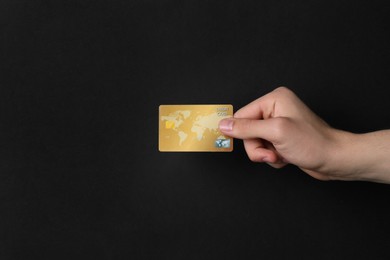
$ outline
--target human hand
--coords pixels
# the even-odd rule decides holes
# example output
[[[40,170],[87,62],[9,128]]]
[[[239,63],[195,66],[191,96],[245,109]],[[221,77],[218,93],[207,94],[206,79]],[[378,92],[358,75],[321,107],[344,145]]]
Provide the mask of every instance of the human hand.
[[[355,155],[357,149],[369,146],[375,147],[375,140],[367,136],[354,134],[332,128],[315,114],[290,90],[284,87],[280,87],[240,109],[235,113],[233,118],[221,120],[219,127],[223,134],[236,138],[243,139],[244,145],[249,158],[255,162],[265,162],[276,168],[280,168],[289,163],[296,165],[311,176],[320,180],[368,180],[382,182],[390,182],[389,171],[390,165],[382,165],[381,171],[388,173],[384,176],[378,176],[370,158],[361,158]],[[390,142],[390,132],[382,133],[384,139]],[[390,149],[387,145],[387,155],[390,155]],[[389,159],[385,156],[382,160]]]

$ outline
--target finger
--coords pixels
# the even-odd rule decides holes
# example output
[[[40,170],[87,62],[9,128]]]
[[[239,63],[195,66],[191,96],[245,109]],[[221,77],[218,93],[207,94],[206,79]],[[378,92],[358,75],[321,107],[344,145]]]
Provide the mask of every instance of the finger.
[[[264,120],[243,119],[235,118],[228,118],[220,121],[219,126],[220,131],[225,135],[240,139],[252,139],[259,138],[267,140],[273,143],[278,143],[282,137],[282,134],[288,126],[288,119],[284,118],[272,118]]]
[[[268,149],[264,148],[264,146],[263,142],[259,139],[248,139],[243,141],[245,149],[250,160],[254,162],[272,162],[276,160],[276,154],[272,151]]]
[[[271,166],[275,168],[281,168],[288,164],[287,163],[275,148],[271,143],[267,142],[265,142],[265,148],[273,152],[275,155],[276,156],[272,157],[271,158],[267,163]]]
[[[276,102],[278,97],[290,94],[292,93],[288,88],[284,87],[278,87],[271,92],[253,101],[247,105],[238,110],[234,115],[235,118],[243,118],[258,119],[269,118],[274,112]]]
[[[266,118],[274,117],[276,104],[279,101],[284,100],[288,100],[297,99],[297,97],[292,91],[287,88],[282,86],[275,89],[271,92],[253,101],[247,105],[238,110],[234,115],[235,118],[263,119],[268,119]],[[284,111],[285,113],[289,113],[289,111]]]
[[[247,139],[249,140],[244,140],[244,146],[248,155],[249,159],[254,162],[264,162],[275,168],[280,168],[284,167],[287,163],[283,162],[281,157],[276,150],[272,145],[273,144],[268,144],[263,141],[259,139]]]
[[[279,169],[287,165],[286,163],[269,163],[267,164],[274,168]]]
[[[263,119],[265,115],[268,115],[272,113],[273,105],[270,101],[272,100],[268,98],[268,94],[264,96],[259,98],[253,101],[247,105],[243,107],[234,113],[234,117],[237,118],[262,119]]]

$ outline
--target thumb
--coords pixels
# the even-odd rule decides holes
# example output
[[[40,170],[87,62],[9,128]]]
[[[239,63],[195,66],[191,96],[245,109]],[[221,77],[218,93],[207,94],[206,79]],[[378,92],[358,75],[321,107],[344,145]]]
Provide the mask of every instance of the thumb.
[[[281,137],[281,129],[286,129],[285,126],[286,118],[279,117],[277,118],[273,118],[261,120],[248,119],[238,118],[228,118],[224,119],[219,122],[219,130],[224,134],[228,136],[240,139],[252,139],[259,138],[267,140],[273,143],[278,142]]]

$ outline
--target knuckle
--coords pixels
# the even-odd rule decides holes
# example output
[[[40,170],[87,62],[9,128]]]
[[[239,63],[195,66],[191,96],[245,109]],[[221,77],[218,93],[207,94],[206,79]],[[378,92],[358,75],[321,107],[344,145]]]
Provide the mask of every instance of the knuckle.
[[[281,86],[275,89],[276,92],[285,93],[289,93],[292,91],[290,89],[284,86]]]
[[[290,97],[294,95],[295,95],[293,91],[288,88],[284,86],[279,86],[281,87],[276,88],[274,91],[275,94],[280,97]]]

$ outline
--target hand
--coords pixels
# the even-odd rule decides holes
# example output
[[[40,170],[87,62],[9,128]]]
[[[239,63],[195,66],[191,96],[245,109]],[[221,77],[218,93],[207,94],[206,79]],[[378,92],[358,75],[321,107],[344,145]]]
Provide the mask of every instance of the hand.
[[[359,158],[362,156],[354,156],[359,148],[366,150],[371,146],[374,150],[377,142],[371,136],[357,135],[332,128],[315,114],[291,91],[284,87],[280,87],[242,108],[235,113],[233,118],[221,120],[219,127],[223,134],[236,138],[243,139],[244,145],[249,158],[255,162],[265,162],[278,169],[289,163],[294,164],[310,175],[320,180],[368,180],[382,182],[390,182],[390,163],[382,165],[380,169],[373,167],[373,160],[390,161],[390,131],[378,134],[384,136],[380,143],[384,141],[388,144],[385,149],[385,156],[381,155],[376,158]]]

